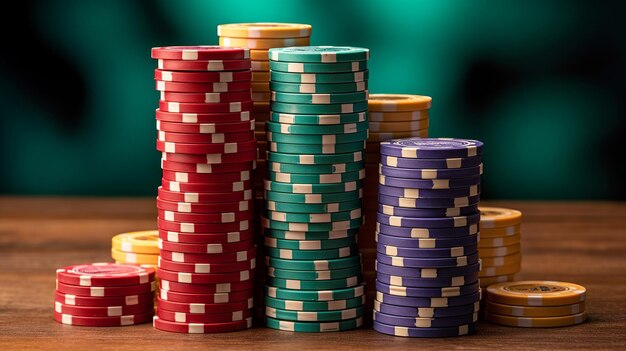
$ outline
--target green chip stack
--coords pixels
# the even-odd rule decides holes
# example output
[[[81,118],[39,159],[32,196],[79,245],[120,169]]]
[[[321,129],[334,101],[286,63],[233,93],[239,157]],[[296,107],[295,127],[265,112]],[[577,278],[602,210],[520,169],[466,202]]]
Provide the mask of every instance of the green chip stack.
[[[265,290],[265,305],[266,324],[269,328],[301,332],[319,332],[349,330],[362,326],[365,298],[361,261],[357,244],[357,234],[363,222],[362,205],[362,191],[365,174],[365,145],[368,135],[367,103],[368,49],[347,47],[315,46],[269,49],[271,113],[266,125],[267,176],[264,182],[265,206],[262,221],[268,275]]]

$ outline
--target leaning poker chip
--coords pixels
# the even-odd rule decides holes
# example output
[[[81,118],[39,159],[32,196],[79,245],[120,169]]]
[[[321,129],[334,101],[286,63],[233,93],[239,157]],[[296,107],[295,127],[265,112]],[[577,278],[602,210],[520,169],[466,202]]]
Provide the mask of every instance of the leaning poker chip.
[[[474,205],[465,207],[439,208],[424,209],[420,208],[405,208],[381,204],[378,204],[378,212],[388,215],[395,216],[420,217],[445,217],[466,216],[478,211],[478,206]]]
[[[155,47],[151,49],[151,57],[155,59],[196,61],[197,60],[234,60],[249,59],[250,55],[249,50],[245,48],[232,48],[217,46],[168,46],[164,47]]]
[[[386,284],[376,280],[376,290],[383,293],[396,296],[421,297],[446,297],[459,296],[471,294],[479,290],[479,285],[478,281],[468,285],[452,287],[406,287]]]
[[[498,257],[511,255],[515,253],[520,252],[521,246],[519,243],[508,246],[489,248],[485,247],[480,249],[480,253],[481,257]],[[481,234],[482,236],[482,231]]]
[[[235,242],[210,244],[182,243],[170,242],[165,240],[159,239],[158,245],[160,249],[177,252],[200,253],[206,253],[211,254],[215,253],[236,252],[250,249],[254,247],[254,240],[250,240]]]
[[[328,301],[302,301],[278,299],[267,296],[264,297],[265,305],[272,308],[276,309],[294,311],[314,312],[321,311],[333,311],[350,309],[360,307],[366,303],[366,296],[362,294],[362,296],[349,299]]]
[[[248,250],[236,252],[229,252],[213,254],[203,254],[191,253],[175,252],[167,250],[161,250],[160,257],[164,259],[176,262],[187,263],[231,263],[245,261],[249,261],[251,258],[256,257],[256,248],[252,248]]]
[[[201,273],[175,272],[160,268],[158,273],[160,278],[176,282],[192,284],[207,284],[224,283],[237,282],[246,280],[250,280],[253,275],[252,271],[246,271],[223,273],[213,273],[209,274]]]
[[[481,216],[481,228],[486,229],[504,227],[512,226],[521,223],[522,219],[522,212],[512,209],[489,207],[484,207],[480,206]]]
[[[367,111],[367,102],[360,102],[337,104],[298,104],[278,102],[272,102],[272,111],[280,113],[297,114],[325,114],[348,113],[353,113]]]
[[[56,290],[61,293],[82,296],[100,297],[119,296],[125,296],[142,294],[154,291],[155,287],[154,281],[147,283],[134,285],[116,286],[107,286],[103,287],[93,286],[83,286],[66,284],[57,280],[56,285]]]
[[[434,189],[412,188],[393,187],[384,185],[378,185],[379,194],[394,197],[409,199],[414,199],[421,200],[421,202],[427,202],[427,199],[439,199],[434,201],[444,201],[454,199],[473,197],[480,195],[480,184],[470,186],[446,189]],[[405,200],[410,204],[416,202],[413,200]],[[467,207],[465,206],[454,206],[457,207]]]
[[[188,82],[170,82],[157,80],[155,85],[157,91],[170,92],[193,93],[216,93],[227,92],[246,91],[251,89],[251,81],[221,82],[210,82],[206,83]]]
[[[232,212],[237,212],[251,210],[253,209],[253,203],[251,200],[234,202],[216,203],[200,203],[200,204],[181,202],[172,202],[161,199],[157,197],[157,208],[166,211],[173,211],[185,213],[209,213]]]
[[[471,304],[439,308],[417,307],[418,308],[412,307],[398,306],[379,302],[378,300],[374,300],[374,311],[384,314],[400,317],[429,318],[440,318],[455,317],[476,314],[479,310],[480,304],[479,300]]]
[[[237,192],[223,193],[209,193],[187,192],[170,191],[159,187],[158,190],[158,197],[167,201],[191,203],[224,203],[242,201],[247,201],[252,199],[252,192],[249,190]]]
[[[368,123],[367,121],[355,123],[346,123],[334,125],[311,125],[287,124],[268,121],[266,123],[267,131],[270,132],[285,134],[317,134],[321,135],[336,134],[346,134],[367,131],[368,127]]]
[[[218,143],[212,144],[206,143],[202,144],[194,143],[187,143],[165,142],[158,140],[156,142],[156,147],[159,151],[173,154],[177,153],[186,154],[227,154],[243,152],[255,150],[257,145],[256,140],[253,139],[241,142],[223,143]]]
[[[406,238],[432,238],[436,239],[441,238],[455,238],[464,237],[468,235],[473,235],[478,233],[478,225],[471,225],[464,227],[440,228],[409,228],[389,226],[378,223],[376,225],[376,231],[390,236]]]
[[[245,111],[229,113],[209,114],[183,113],[178,113],[162,111],[160,109],[156,109],[156,119],[160,121],[179,123],[190,123],[194,124],[201,123],[229,123],[249,121],[251,120],[251,115],[249,111]],[[165,94],[180,94],[178,93],[162,93]]]
[[[196,71],[203,72],[210,71],[208,72],[223,71],[242,71],[251,69],[251,61],[246,59],[236,60],[180,60],[158,59],[157,64],[158,69],[174,71]]]
[[[315,204],[301,204],[284,202],[266,201],[264,206],[266,210],[284,212],[288,211],[295,213],[310,213],[317,214],[332,213],[355,210],[362,207],[361,199],[357,198],[351,201],[333,203]]]
[[[145,230],[147,231],[142,231],[123,233],[117,235],[112,238],[112,247],[120,251],[130,253],[153,254],[158,255],[159,251],[158,247],[157,247],[158,231],[154,230]]]
[[[346,93],[364,91],[368,90],[368,84],[366,79],[365,81],[361,81],[344,83],[322,83],[318,84],[300,83],[293,83],[274,81],[270,81],[268,87],[268,91],[272,91],[289,93],[312,94],[331,94]]]
[[[329,46],[304,46],[302,47],[292,47],[274,48],[269,50],[270,59],[274,61],[288,62],[313,63],[332,63],[358,61],[365,61],[369,59],[369,49],[353,47]]]
[[[153,315],[153,311],[151,309],[149,312],[141,313],[141,314],[117,316],[103,317],[91,317],[79,316],[54,312],[54,318],[57,322],[68,325],[80,326],[99,327],[124,326],[129,325],[134,325],[148,322]]]
[[[439,158],[470,157],[482,154],[483,143],[476,140],[441,138],[409,138],[407,139],[393,140],[382,142],[380,146],[380,152],[384,155],[408,158]]]
[[[311,34],[312,26],[307,24],[285,23],[261,22],[255,23],[246,23],[222,24],[217,26],[217,30],[218,36],[222,36],[236,38],[294,38],[309,37]]]
[[[489,238],[498,237],[502,237],[514,235],[521,232],[521,224],[517,224],[512,226],[492,228],[481,228],[481,237]]]
[[[502,237],[482,238],[478,246],[482,248],[507,246],[515,244],[520,242],[521,238],[521,233],[517,233],[510,236]]]
[[[323,240],[289,240],[274,238],[269,236],[265,236],[264,243],[266,247],[280,248],[296,250],[311,250],[332,249],[350,246],[356,244],[356,236],[350,236],[343,238]]]
[[[383,166],[379,166],[379,173],[384,175],[401,178],[431,179],[465,178],[483,174],[483,167],[481,163],[479,166],[469,168],[449,169],[419,169],[403,168]]]
[[[322,175],[339,174],[349,172],[354,172],[359,171],[365,168],[365,161],[354,162],[333,164],[305,165],[275,162],[267,162],[267,168],[273,172],[296,174],[315,174]]]
[[[155,74],[154,76],[155,80],[164,81],[189,82],[199,82],[203,83],[212,82],[223,82],[244,81],[249,81],[252,77],[252,72],[248,70],[238,71],[218,71],[196,72],[188,72],[170,71],[158,69],[155,69]]]
[[[275,162],[297,164],[307,165],[330,164],[354,162],[358,162],[364,160],[364,151],[358,151],[356,152],[327,155],[305,154],[298,154],[300,155],[274,152],[267,153],[267,162]]]
[[[292,279],[301,280],[317,281],[324,280],[336,280],[356,276],[362,273],[361,267],[360,265],[343,269],[324,271],[303,271],[284,269],[277,269],[273,267],[268,267],[268,276],[275,278],[278,278],[292,280]]]
[[[219,36],[219,44],[228,47],[244,47],[252,49],[265,49],[265,50],[276,47],[288,47],[309,45],[310,41],[310,37],[286,38],[235,38],[223,36]]]
[[[375,122],[404,122],[413,121],[424,120],[429,118],[429,110],[427,109],[425,110],[412,111],[398,112],[384,112],[370,111],[369,116],[370,121]]]
[[[413,95],[405,94],[372,94],[368,101],[370,111],[387,112],[400,112],[431,109],[432,98],[428,96]]]
[[[473,304],[480,300],[481,292],[479,291],[468,295],[449,297],[414,297],[396,296],[385,294],[381,292],[376,292],[376,300],[381,303],[399,306],[411,307],[444,308],[472,304]]]
[[[348,191],[331,193],[309,194],[294,193],[270,191],[264,191],[264,194],[267,201],[271,201],[302,204],[323,204],[341,202],[362,198],[362,189]]]
[[[248,101],[252,99],[251,91],[241,91],[239,92],[209,93],[188,93],[166,92],[161,92],[160,96],[162,101],[186,103],[229,103],[241,101]]]
[[[275,92],[275,91],[271,93],[271,101],[274,101],[286,103],[307,104],[337,104],[361,102],[367,100],[368,92],[366,91],[346,93],[330,94],[307,94],[295,93]]]
[[[356,255],[358,255],[358,249],[356,245],[345,246],[347,247],[319,250],[304,250],[282,249],[267,247],[265,249],[265,254],[271,257],[289,260],[327,260],[344,258]]]
[[[240,292],[244,291],[249,294],[249,290],[253,288],[254,281],[250,280],[240,282],[232,283],[204,284],[191,284],[172,282],[165,280],[160,280],[161,295],[163,291],[191,294],[207,294],[212,295],[225,293]],[[247,298],[244,297],[239,300]]]
[[[480,271],[480,262],[463,266],[455,266],[435,268],[422,268],[410,266],[411,267],[395,266],[381,263],[377,261],[375,265],[377,271],[385,274],[394,275],[401,275],[414,278],[427,278],[450,277],[465,275],[469,275]]]
[[[251,311],[248,309],[230,312],[231,313],[215,313],[195,314],[170,311],[159,308],[156,313],[159,319],[175,322],[184,323],[220,323],[240,321],[251,316]]]
[[[532,307],[526,306],[520,306],[500,304],[487,300],[485,306],[486,311],[491,314],[518,317],[557,317],[574,315],[582,313],[585,311],[585,303],[582,302],[569,305],[551,306]]]
[[[265,145],[266,151],[296,154],[301,154],[303,149],[310,154],[338,154],[356,152],[363,150],[365,147],[365,140],[357,142],[340,144],[323,144],[319,145],[311,144],[293,144],[269,142],[258,142],[259,148]]]
[[[185,183],[208,183],[212,182],[221,183],[230,183],[251,180],[251,170],[237,172],[225,173],[206,173],[184,172],[180,172],[164,170],[162,172],[163,179],[170,181]]]
[[[130,252],[126,252],[118,250],[115,248],[111,248],[111,255],[114,260],[119,263],[131,263],[145,265],[150,265],[155,266],[157,263],[158,254],[145,254]]]
[[[399,240],[397,245],[390,245],[379,243],[376,244],[377,252],[388,256],[397,257],[395,256],[410,258],[450,258],[470,255],[478,252],[478,247],[476,244],[472,244],[464,246],[437,248],[412,248],[413,245],[406,247],[400,243],[403,243]],[[406,239],[409,240],[425,240],[423,239]],[[399,237],[393,237],[399,239]]]
[[[490,301],[505,304],[524,306],[553,306],[575,304],[585,300],[586,293],[586,289],[582,286],[573,283],[552,281],[518,281],[496,284],[492,285],[487,288],[487,299]]]
[[[264,180],[264,190],[271,191],[296,194],[318,194],[335,193],[355,191],[362,188],[364,184],[360,180],[338,184],[304,184],[292,183],[292,184],[277,182],[269,180]]]
[[[244,320],[232,322],[220,323],[189,323],[166,321],[154,315],[153,322],[153,328],[164,331],[182,333],[194,334],[213,333],[233,332],[248,329],[252,327],[252,319],[251,317]]]
[[[325,311],[294,311],[279,309],[267,306],[265,309],[265,316],[278,319],[282,321],[295,321],[308,322],[349,320],[362,316],[364,311],[362,306],[343,310]]]
[[[367,70],[367,60],[347,62],[327,63],[311,63],[289,62],[282,62],[271,60],[273,61],[269,61],[269,69],[275,71],[293,73],[331,73],[354,72]]]
[[[327,332],[344,331],[358,328],[362,326],[363,321],[362,317],[346,320],[331,322],[301,322],[287,321],[266,317],[265,322],[266,327],[285,331],[300,332]]]
[[[457,227],[462,227],[479,223],[481,214],[477,213],[467,216],[452,217],[430,218],[408,217],[389,216],[384,214],[377,213],[377,221],[382,224],[393,226],[404,227],[440,228]]]
[[[226,191],[231,192],[239,192],[252,189],[252,185],[251,181],[247,181],[228,183],[185,183],[168,181],[162,178],[162,184],[163,189],[171,191],[194,192],[199,192],[206,193]]]
[[[423,337],[428,338],[461,336],[471,334],[475,332],[476,326],[474,323],[451,327],[431,328],[421,328],[405,327],[386,324],[376,320],[373,320],[373,329],[380,333],[394,336],[407,337]]]
[[[326,223],[356,219],[362,217],[362,212],[361,207],[350,211],[317,214],[297,213],[270,211],[268,210],[264,211],[263,216],[273,221],[307,223]]]
[[[158,267],[170,271],[185,273],[199,273],[203,274],[224,273],[229,273],[253,270],[256,266],[256,260],[255,258],[245,261],[235,263],[213,264],[191,263],[183,263],[165,260],[166,259],[159,258]]]
[[[151,312],[154,310],[154,304],[153,300],[148,300],[142,304],[129,305],[119,306],[91,307],[68,305],[62,303],[58,301],[55,301],[55,312],[67,315],[89,317],[108,317],[133,315]]]
[[[236,172],[253,169],[255,168],[254,164],[256,160],[257,153],[255,149],[245,151],[241,151],[237,153],[223,154],[225,153],[201,154],[187,154],[162,152],[162,169],[178,171],[183,171],[199,173],[215,173]],[[166,164],[163,161],[172,161],[178,163],[176,166],[170,163]]]
[[[391,188],[379,186],[379,191],[378,200],[380,204],[399,207],[410,208],[439,208],[462,207],[467,207],[479,204],[480,196],[463,197],[455,198],[409,198],[396,196],[399,194],[385,195],[385,193]]]
[[[238,102],[216,103],[194,103],[172,102],[161,100],[159,102],[159,109],[167,112],[186,113],[223,113],[247,111],[252,111],[252,100]]]
[[[160,311],[161,309],[173,312],[180,312],[188,314],[211,314],[230,313],[249,309],[253,307],[253,299],[244,300],[232,302],[211,304],[192,302],[177,302],[164,300],[157,296],[157,300]]]
[[[423,258],[391,256],[379,253],[377,256],[377,263],[398,267],[417,268],[425,270],[429,268],[440,269],[438,268],[457,267],[464,267],[478,263],[479,259],[478,252],[464,256],[453,257],[449,258]]]
[[[370,131],[378,133],[395,132],[400,132],[410,130],[421,130],[429,128],[429,121],[427,118],[426,120],[422,120],[403,122],[370,122]]]
[[[341,270],[361,265],[361,257],[356,255],[343,258],[325,260],[321,259],[311,260],[298,260],[284,259],[272,257],[266,257],[266,265],[275,269],[292,270],[303,270],[316,272],[317,271]]]
[[[219,122],[217,123],[182,123],[164,122],[157,120],[156,127],[157,130],[166,132],[183,133],[197,133],[204,134],[225,133],[244,132],[254,130],[254,120],[240,122],[224,123]]]
[[[402,178],[380,175],[379,178],[379,184],[386,185],[393,187],[406,188],[431,189],[447,189],[463,187],[469,187],[480,183],[480,174],[472,177],[447,179],[420,179]]]
[[[65,284],[82,286],[83,287],[101,287],[96,289],[106,289],[103,287],[117,287],[122,286],[145,285],[149,287],[150,283],[154,281],[155,275],[155,270],[148,266],[141,266],[133,264],[99,263],[93,263],[89,264],[69,266],[57,270],[56,275],[58,282]]]
[[[482,156],[480,155],[469,157],[460,158],[428,159],[423,159],[407,158],[392,156],[387,156],[383,155],[380,162],[383,166],[394,167],[420,169],[424,168],[433,169],[454,169],[475,167],[482,164]]]
[[[313,115],[290,114],[278,113],[272,112],[269,117],[269,121],[285,124],[310,125],[337,125],[342,124],[363,122],[367,121],[367,113],[363,112],[348,114]]]
[[[363,218],[359,218],[350,220],[324,223],[304,223],[286,222],[270,220],[263,217],[261,219],[261,225],[265,228],[269,228],[281,230],[298,231],[306,232],[309,231],[314,232],[316,231],[321,232],[325,232],[339,230],[346,230],[360,227],[363,223]]]
[[[435,278],[414,278],[395,275],[391,275],[380,272],[376,272],[376,281],[387,285],[417,288],[443,288],[458,287],[478,282],[478,273],[471,274],[466,276],[445,277]]]
[[[158,217],[167,221],[204,224],[202,223],[230,223],[239,222],[243,220],[250,220],[253,216],[253,212],[248,210],[237,212],[207,213],[185,213],[173,211],[167,211],[159,209],[158,212]]]
[[[533,328],[562,327],[575,325],[583,323],[587,318],[587,312],[582,312],[577,314],[564,316],[542,317],[518,317],[501,315],[486,311],[484,314],[485,319],[491,323],[515,327],[529,327]]]
[[[140,294],[124,296],[97,297],[83,296],[62,293],[57,290],[55,293],[55,301],[70,306],[96,307],[101,308],[106,308],[110,306],[128,306],[152,304],[154,299],[154,293],[150,292]]]
[[[249,131],[230,133],[203,134],[189,133],[174,133],[159,131],[158,134],[158,140],[163,142],[186,143],[206,143],[210,144],[229,143],[234,143],[250,141],[254,139],[255,135],[253,131]]]
[[[433,328],[441,328],[452,327],[474,323],[478,320],[478,313],[474,313],[450,317],[425,318],[421,317],[416,317],[414,318],[410,317],[396,316],[384,313],[374,310],[373,315],[373,319],[378,322],[399,327]]]
[[[342,289],[326,290],[300,290],[286,289],[265,285],[264,289],[265,295],[274,298],[287,300],[306,301],[330,301],[348,299],[359,297],[365,295],[365,285],[363,284],[356,286]]]
[[[158,226],[160,230],[174,231],[186,233],[200,233],[223,232],[229,232],[244,231],[250,228],[250,220],[244,220],[239,222],[225,223],[201,223],[179,222],[172,221],[160,218],[158,220]],[[164,252],[161,249],[161,254]]]

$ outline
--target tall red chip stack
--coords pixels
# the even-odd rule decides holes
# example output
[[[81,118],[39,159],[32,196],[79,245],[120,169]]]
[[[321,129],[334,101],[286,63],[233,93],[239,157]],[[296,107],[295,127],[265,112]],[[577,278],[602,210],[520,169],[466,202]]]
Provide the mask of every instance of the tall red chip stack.
[[[190,333],[226,332],[246,329],[252,326],[253,285],[256,262],[255,232],[252,223],[254,212],[252,176],[257,155],[252,111],[250,50],[215,46],[177,46],[152,48],[152,58],[158,59],[158,68],[155,72],[156,88],[162,93],[156,113],[158,137],[155,146],[162,154],[162,183],[157,196],[159,242],[158,275],[160,279],[156,315],[152,323],[156,329],[173,332]]]

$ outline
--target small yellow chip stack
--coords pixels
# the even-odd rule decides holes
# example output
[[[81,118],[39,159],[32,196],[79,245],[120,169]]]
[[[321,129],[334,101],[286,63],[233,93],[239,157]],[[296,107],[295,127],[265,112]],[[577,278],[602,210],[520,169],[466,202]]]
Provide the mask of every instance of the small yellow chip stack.
[[[482,268],[479,275],[481,287],[485,287],[495,283],[513,281],[514,275],[521,270],[521,231],[522,213],[517,210],[504,208],[486,207],[481,206],[479,209],[481,213],[480,226],[479,256],[482,262]]]
[[[112,238],[112,245],[111,254],[116,263],[133,263],[150,265],[157,270],[158,258],[159,254],[158,241],[159,235],[157,230],[142,231],[123,233],[117,235]]]

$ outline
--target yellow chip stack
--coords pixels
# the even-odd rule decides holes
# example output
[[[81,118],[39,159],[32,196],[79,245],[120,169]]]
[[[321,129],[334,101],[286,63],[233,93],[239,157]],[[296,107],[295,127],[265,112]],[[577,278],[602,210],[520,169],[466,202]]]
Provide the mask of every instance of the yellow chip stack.
[[[479,274],[481,287],[485,287],[496,283],[514,281],[514,275],[521,270],[521,232],[522,212],[513,209],[489,207],[480,207],[479,209],[481,213],[480,226],[479,256],[482,262],[482,268]]]
[[[123,233],[117,235],[112,238],[112,247],[111,254],[116,263],[133,263],[150,265],[157,270],[159,252],[158,243],[159,234],[157,230],[142,231]]]
[[[368,293],[375,293],[375,285],[376,273],[374,268],[376,257],[375,227],[376,223],[376,213],[378,209],[378,186],[380,154],[380,142],[393,139],[413,137],[428,137],[429,112],[432,102],[432,98],[427,96],[403,94],[370,94],[368,100],[369,135],[366,146],[366,175],[364,180],[363,199],[363,205],[365,221],[359,232],[359,246],[363,259],[363,272],[368,288]],[[370,297],[367,302],[374,301]]]

